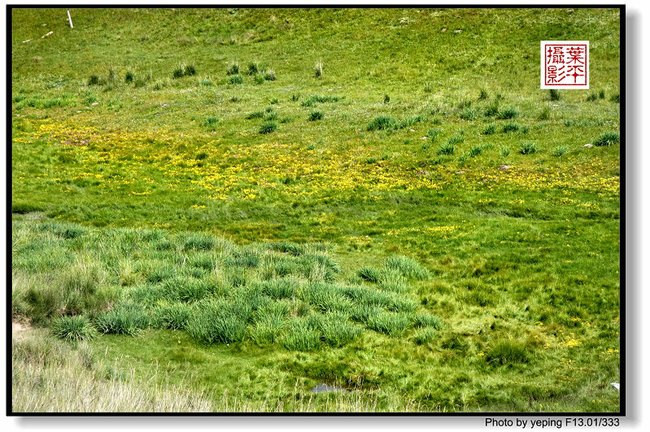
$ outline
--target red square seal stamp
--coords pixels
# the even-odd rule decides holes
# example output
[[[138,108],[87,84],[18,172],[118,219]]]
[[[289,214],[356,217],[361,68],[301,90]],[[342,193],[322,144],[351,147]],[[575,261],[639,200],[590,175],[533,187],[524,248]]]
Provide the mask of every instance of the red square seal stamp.
[[[541,89],[589,89],[589,41],[541,41],[540,45],[541,85]]]

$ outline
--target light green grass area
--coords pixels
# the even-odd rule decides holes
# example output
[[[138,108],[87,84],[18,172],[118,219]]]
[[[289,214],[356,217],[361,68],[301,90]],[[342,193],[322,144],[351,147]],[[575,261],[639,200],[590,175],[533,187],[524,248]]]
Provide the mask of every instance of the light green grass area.
[[[72,9],[75,29],[67,28],[64,9],[14,9],[12,13],[12,104],[13,314],[47,330],[42,338],[76,352],[82,344],[141,391],[175,385],[209,404],[179,402],[178,409],[313,411],[618,411],[620,395],[609,383],[619,381],[619,261],[620,125],[618,9],[124,9]],[[539,90],[539,40],[590,40],[591,90],[550,92]],[[346,392],[310,393],[316,384],[336,385]]]

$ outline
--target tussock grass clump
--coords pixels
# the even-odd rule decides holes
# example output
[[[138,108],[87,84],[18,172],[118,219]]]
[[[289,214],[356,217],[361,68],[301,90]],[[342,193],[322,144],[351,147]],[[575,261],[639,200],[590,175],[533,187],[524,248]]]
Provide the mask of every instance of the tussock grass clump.
[[[149,325],[149,318],[143,310],[141,306],[133,304],[122,304],[109,311],[99,315],[95,320],[95,324],[99,332],[107,334],[115,334],[134,335]]]
[[[406,279],[400,272],[393,269],[387,269],[385,268],[380,271],[378,280],[378,284],[381,289],[398,293],[404,293],[408,291],[409,287]]]
[[[459,117],[463,120],[469,120],[467,121],[475,120],[478,116],[479,115],[478,110],[470,107],[466,107],[460,112]]]
[[[342,99],[338,96],[324,95],[312,95],[303,101],[301,104],[304,107],[312,107],[317,104],[324,103],[335,103]]]
[[[213,238],[207,235],[202,234],[198,233],[194,233],[188,235],[185,239],[183,247],[186,251],[192,250],[196,251],[203,250],[209,250],[215,248],[215,242]]]
[[[169,304],[164,304],[160,305],[154,310],[152,324],[155,328],[174,330],[182,330],[186,327],[192,313],[192,310],[189,305],[182,303],[173,303]]]
[[[308,119],[310,121],[314,121],[321,120],[325,117],[324,116],[323,112],[319,111],[313,111],[309,114]]]
[[[246,118],[247,119],[251,120],[252,119],[258,119],[263,118],[265,114],[264,111],[256,111],[247,115]]]
[[[306,318],[300,318],[290,321],[288,326],[281,340],[284,347],[289,350],[300,351],[312,351],[319,348],[321,336],[319,331],[311,327]]]
[[[385,130],[392,130],[398,128],[399,122],[392,117],[386,116],[379,116],[372,120],[369,124],[367,128],[368,131]]]
[[[615,132],[606,132],[598,137],[593,144],[598,147],[605,146],[610,146],[619,143],[620,139],[619,134]]]
[[[323,74],[323,65],[322,61],[319,61],[315,64],[314,69],[314,76],[317,78],[322,78]]]
[[[567,153],[568,152],[568,148],[565,146],[558,146],[554,148],[552,152],[552,155],[556,157],[560,157]]]
[[[198,301],[206,297],[215,292],[216,288],[208,279],[198,279],[186,276],[177,276],[163,282],[160,288],[160,292],[165,299],[169,301],[178,302],[190,303]]]
[[[365,267],[360,269],[357,273],[357,274],[362,280],[373,283],[377,283],[379,280],[380,276],[380,272],[377,270],[373,268],[369,267]]]
[[[274,299],[288,299],[292,298],[296,295],[298,284],[296,280],[287,278],[276,279],[260,282],[259,286],[264,294]]]
[[[224,300],[207,300],[196,305],[186,327],[187,332],[191,337],[200,342],[206,344],[239,342],[243,340],[246,334],[247,323],[253,309],[247,304],[243,302],[231,303]]]
[[[517,123],[511,122],[506,124],[502,127],[502,132],[505,133],[507,133],[516,132],[520,130],[520,126]]]
[[[275,251],[288,254],[294,256],[299,256],[305,254],[305,248],[297,243],[287,242],[281,242],[277,243],[272,243],[268,245],[269,250]]]
[[[265,80],[268,81],[274,81],[277,79],[275,71],[271,69],[269,69],[265,71],[263,75]]]
[[[438,128],[434,128],[427,131],[427,138],[428,138],[433,142],[435,142],[437,139],[442,133],[443,132],[442,129]]]
[[[549,100],[554,101],[558,101],[561,99],[561,95],[559,90],[557,89],[550,89],[548,95],[549,93]]]
[[[195,66],[190,64],[191,65],[185,65],[184,70],[183,68],[184,76],[192,76],[196,75],[197,72]]]
[[[536,144],[532,142],[523,142],[520,146],[519,153],[523,155],[527,155],[537,153],[538,149]]]
[[[88,86],[94,86],[101,85],[102,83],[102,81],[99,76],[95,75],[91,75],[88,80],[87,83]]]
[[[372,330],[389,335],[398,335],[404,332],[409,326],[411,322],[409,316],[401,313],[389,312],[383,311],[369,317],[367,321],[367,326]]]
[[[205,119],[203,123],[203,126],[209,130],[212,131],[216,130],[218,120],[216,117],[210,116]]]
[[[490,348],[485,357],[486,361],[490,364],[500,366],[524,363],[528,363],[530,361],[529,354],[530,349],[526,344],[514,341],[507,340],[503,341],[499,341]]]
[[[347,344],[356,338],[361,334],[362,330],[359,326],[348,321],[348,316],[339,312],[321,315],[322,314],[315,314],[308,317],[308,325],[320,333],[322,341],[333,347],[340,347]]]
[[[550,118],[551,112],[549,108],[548,107],[544,107],[537,117],[538,120],[542,121],[549,120]]]
[[[277,129],[277,123],[273,121],[267,121],[260,127],[259,132],[261,134],[268,134],[276,131]]]
[[[304,294],[304,300],[308,301],[313,306],[322,312],[345,311],[350,309],[353,305],[350,301],[344,294],[342,289],[337,285],[326,283],[313,283],[308,286]]]
[[[498,101],[496,101],[492,103],[485,109],[484,114],[485,117],[496,117],[499,112],[499,105]]]
[[[488,94],[487,90],[483,89],[480,89],[479,96],[478,95],[478,100],[486,100],[489,98],[489,94]]]
[[[261,70],[261,69],[260,65],[256,62],[252,62],[248,64],[247,70],[247,74],[252,76],[258,74]]]
[[[230,76],[231,75],[238,75],[240,72],[240,68],[238,63],[237,62],[233,62],[228,66],[226,70],[226,74]]]
[[[436,339],[437,333],[436,331],[430,328],[419,329],[414,335],[413,338],[414,342],[418,345],[424,345]]]
[[[182,78],[188,76],[192,76],[196,75],[197,72],[195,66],[190,64],[189,65],[185,64],[181,64],[175,69],[174,70],[172,74],[172,78],[177,79]]]
[[[455,145],[453,142],[447,141],[439,146],[437,152],[438,155],[453,155],[455,152]]]
[[[128,84],[132,83],[135,79],[135,76],[134,72],[130,71],[128,71],[125,73],[124,82]]]
[[[482,146],[477,144],[477,145],[472,146],[468,152],[469,157],[475,157],[479,156],[482,152],[483,151],[483,147]]]
[[[435,330],[438,330],[442,328],[442,321],[437,316],[426,313],[417,313],[414,318],[414,325],[419,328],[428,327]]]
[[[509,119],[513,119],[517,117],[519,113],[517,109],[513,107],[508,107],[502,110],[501,110],[497,113],[496,118],[502,120]]]
[[[490,124],[483,129],[482,134],[485,135],[492,135],[496,133],[496,125],[492,124]]]
[[[386,267],[394,270],[400,273],[405,277],[409,279],[423,280],[428,278],[429,272],[416,261],[411,258],[404,256],[391,256],[386,262]]]
[[[242,76],[240,75],[231,75],[228,80],[228,83],[232,85],[238,85],[243,84],[244,81]]]
[[[85,317],[80,315],[78,316],[64,316],[54,319],[51,325],[52,333],[59,338],[71,342],[78,342],[91,339],[96,336],[97,332],[90,321]]]

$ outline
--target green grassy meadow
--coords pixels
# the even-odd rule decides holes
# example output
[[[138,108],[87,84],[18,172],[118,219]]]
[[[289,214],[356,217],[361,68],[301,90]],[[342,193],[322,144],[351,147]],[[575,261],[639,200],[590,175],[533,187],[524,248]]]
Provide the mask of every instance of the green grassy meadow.
[[[395,411],[474,412],[483,411],[618,412],[620,394],[609,383],[620,382],[619,247],[620,201],[619,9],[71,9],[75,29],[68,28],[64,9],[19,9],[12,9],[12,307],[14,319],[29,328],[13,341],[13,410],[18,411]],[[548,92],[539,89],[539,40],[590,40],[591,90]],[[115,397],[89,404],[79,394],[108,393]],[[312,393],[318,384],[339,387],[340,392]],[[64,391],[68,377],[85,392]]]

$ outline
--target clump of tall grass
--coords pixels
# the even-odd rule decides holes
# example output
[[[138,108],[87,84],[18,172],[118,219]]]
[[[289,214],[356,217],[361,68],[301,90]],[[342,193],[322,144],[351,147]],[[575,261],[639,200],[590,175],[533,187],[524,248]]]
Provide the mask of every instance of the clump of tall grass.
[[[518,116],[519,113],[516,108],[512,107],[508,107],[504,109],[499,111],[496,116],[497,119],[512,119]]]
[[[141,306],[133,304],[123,304],[117,306],[109,311],[101,314],[95,319],[95,325],[99,332],[107,334],[114,334],[135,335],[141,330],[147,327],[149,323],[149,319],[146,313],[143,311]]]
[[[277,123],[273,121],[268,121],[261,125],[259,132],[261,134],[268,134],[273,132],[277,130]]]
[[[332,103],[337,102],[342,98],[338,96],[326,95],[313,95],[305,99],[301,104],[301,106],[306,107],[312,107],[317,104],[322,103]]]
[[[536,153],[538,150],[537,146],[535,143],[527,141],[528,142],[523,142],[520,146],[519,153],[523,155],[527,155]]]
[[[227,75],[238,75],[240,72],[239,64],[237,62],[233,62],[227,67],[226,72]]]
[[[273,81],[277,80],[275,71],[271,69],[269,69],[265,71],[263,76],[266,81]]]
[[[209,131],[213,131],[216,130],[217,122],[218,124],[218,120],[215,116],[210,116],[205,119],[203,123],[204,127],[206,127]]]
[[[157,328],[173,330],[182,330],[186,327],[191,315],[192,311],[189,305],[182,303],[171,303],[169,304],[164,304],[157,306],[153,313],[152,325]]]
[[[565,146],[558,146],[554,148],[552,152],[552,155],[556,157],[560,157],[567,153],[568,151],[567,147]]]
[[[419,329],[413,336],[413,341],[418,345],[424,345],[436,339],[437,334],[436,331],[430,328]]]
[[[306,318],[298,318],[290,321],[286,330],[281,340],[284,347],[289,350],[300,351],[312,351],[319,348],[321,336],[319,331],[312,328]]]
[[[404,256],[392,256],[387,259],[386,263],[386,267],[394,270],[400,273],[406,278],[420,280],[427,279],[429,275],[428,271],[417,262],[411,258]]]
[[[439,146],[437,152],[437,154],[442,155],[453,155],[455,151],[455,145],[452,141],[447,141]]]
[[[322,78],[323,74],[323,65],[322,61],[319,61],[315,64],[314,69],[314,76],[317,78]]]
[[[385,130],[389,130],[396,129],[399,124],[394,118],[387,116],[379,116],[372,120],[369,124],[367,128],[368,131]]]
[[[324,116],[323,112],[319,111],[313,111],[309,114],[308,119],[310,121],[314,121],[321,120],[325,117]]]
[[[65,316],[59,317],[53,320],[51,326],[51,330],[54,335],[59,338],[71,342],[78,342],[91,339],[96,336],[97,332],[90,321],[85,317],[80,315],[78,316]]]
[[[483,129],[482,134],[485,135],[492,135],[496,133],[496,127],[494,124],[490,124]]]
[[[308,317],[308,325],[319,332],[323,341],[329,345],[335,347],[340,347],[350,342],[359,336],[362,330],[359,326],[348,321],[347,315],[339,312],[320,315],[322,314],[315,314]]]
[[[373,283],[377,283],[379,280],[380,276],[380,272],[377,270],[371,267],[362,267],[357,273],[357,274],[362,280]]]
[[[398,335],[404,332],[409,326],[411,322],[408,315],[401,313],[380,311],[376,314],[369,317],[367,321],[367,326],[372,330],[389,335]]]
[[[620,142],[619,134],[614,132],[606,132],[598,137],[593,143],[594,145],[599,147],[604,146],[610,146]]]
[[[419,328],[428,327],[435,330],[438,330],[442,328],[442,322],[439,317],[428,313],[417,313],[414,317],[414,325]]]
[[[288,299],[292,298],[296,295],[298,284],[295,279],[285,278],[280,279],[274,279],[260,282],[259,285],[264,294],[274,299]]]
[[[238,74],[236,75],[231,75],[228,80],[229,84],[236,85],[243,84],[244,81],[242,76]]]
[[[322,312],[344,311],[350,309],[352,305],[350,301],[343,293],[338,285],[326,283],[312,283],[305,288],[304,299],[308,302]]]
[[[502,127],[502,131],[503,133],[507,133],[516,132],[520,130],[520,126],[516,123],[512,122],[509,122]]]
[[[204,344],[225,343],[239,342],[243,340],[246,334],[247,323],[252,312],[251,306],[243,302],[230,303],[224,300],[206,300],[196,305],[185,329],[192,338]]]
[[[530,349],[526,344],[514,341],[506,340],[504,341],[499,341],[490,348],[485,357],[486,361],[490,364],[499,366],[516,364],[521,363],[528,363],[530,359],[528,354]]]
[[[192,76],[196,75],[196,69],[194,65],[181,64],[176,68],[174,70],[172,74],[172,78],[177,79],[188,76]]]
[[[558,101],[561,99],[561,95],[558,89],[550,89],[549,92],[549,99],[552,101]]]

